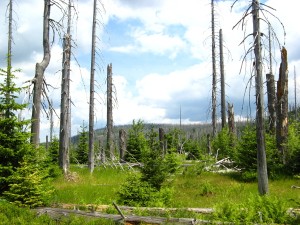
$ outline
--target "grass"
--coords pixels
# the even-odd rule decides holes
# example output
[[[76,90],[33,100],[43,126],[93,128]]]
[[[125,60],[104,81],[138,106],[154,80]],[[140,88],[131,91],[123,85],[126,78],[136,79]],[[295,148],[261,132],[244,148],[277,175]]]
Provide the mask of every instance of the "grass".
[[[174,176],[171,182],[175,192],[171,207],[181,208],[188,207],[210,208],[227,200],[238,204],[242,203],[251,196],[258,194],[257,182],[242,182],[235,179],[229,175],[203,172],[199,175],[191,173],[178,174]],[[53,181],[56,191],[52,201],[53,204],[57,203],[84,204],[111,205],[113,201],[117,201],[117,192],[124,182],[129,171],[124,171],[119,169],[99,167],[95,169],[93,174],[90,174],[87,168],[72,167],[71,171],[77,173],[78,177],[77,181],[66,181],[62,176]],[[269,196],[276,197],[280,200],[287,202],[290,207],[300,208],[300,189],[291,189],[292,185],[300,186],[300,178],[282,178],[281,180],[269,181]]]

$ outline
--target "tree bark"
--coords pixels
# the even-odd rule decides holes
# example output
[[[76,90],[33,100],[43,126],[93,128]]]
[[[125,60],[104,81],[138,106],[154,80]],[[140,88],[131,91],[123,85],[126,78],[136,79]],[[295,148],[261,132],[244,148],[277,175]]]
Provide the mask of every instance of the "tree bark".
[[[222,127],[223,129],[226,125],[226,109],[225,92],[225,74],[224,67],[223,50],[223,38],[222,29],[220,29],[219,32],[219,36],[220,60],[220,70],[221,88],[221,115]]]
[[[236,134],[235,121],[234,115],[234,111],[233,104],[228,103],[228,124],[229,132],[234,135]]]
[[[277,82],[277,125],[276,134],[277,146],[282,156],[282,160],[285,165],[286,161],[287,150],[286,146],[288,134],[288,71],[287,54],[287,50],[283,47],[281,51],[281,61],[279,73],[279,79]]]
[[[272,73],[268,73],[267,75],[266,73],[267,91],[268,102],[269,120],[269,129],[270,133],[274,134],[275,133],[276,121],[276,104],[275,85],[274,76]]]
[[[211,18],[212,34],[212,129],[213,129],[212,133],[212,137],[215,137],[216,133],[216,82],[217,80],[216,75],[217,77],[216,70],[216,55],[215,48],[216,50],[215,43],[215,28],[214,9],[214,0],[211,0],[211,14],[212,20]]]
[[[119,146],[120,156],[120,160],[121,164],[123,162],[125,162],[126,146],[126,131],[124,129],[120,129],[119,132]]]
[[[94,0],[93,11],[93,15],[92,36],[92,41],[91,60],[91,64],[90,85],[90,94],[89,115],[89,146],[88,165],[89,171],[92,173],[94,169],[94,81],[95,63],[96,43],[96,33],[97,13],[97,0]]]
[[[111,64],[107,66],[107,149],[110,155],[110,159],[112,159],[114,158],[113,145],[113,115],[112,96],[112,64]]]
[[[43,48],[44,54],[42,62],[36,64],[34,83],[33,92],[32,115],[31,120],[32,118],[31,127],[31,142],[34,146],[38,147],[39,146],[40,126],[40,120],[41,102],[43,87],[44,74],[45,70],[49,64],[51,56],[50,52],[49,35],[49,26],[50,13],[51,5],[50,0],[44,0],[44,6],[43,29]]]
[[[265,145],[265,138],[264,115],[264,97],[262,75],[262,67],[261,44],[261,38],[259,16],[259,4],[260,4],[258,0],[252,0],[252,8],[253,30],[254,42],[255,64],[255,78],[256,100],[256,127],[257,149],[257,161],[258,183],[258,189],[260,194],[264,195],[268,193],[268,182],[267,167]]]

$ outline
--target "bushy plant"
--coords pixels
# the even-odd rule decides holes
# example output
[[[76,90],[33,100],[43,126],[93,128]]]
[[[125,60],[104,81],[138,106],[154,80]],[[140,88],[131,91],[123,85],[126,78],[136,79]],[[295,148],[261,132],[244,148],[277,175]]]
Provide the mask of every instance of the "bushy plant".
[[[143,121],[139,120],[136,123],[134,119],[133,122],[132,126],[129,130],[128,132],[127,147],[127,151],[125,155],[125,160],[129,162],[141,162],[141,160],[143,156],[148,150],[147,140],[144,133],[144,126]]]
[[[50,144],[49,149],[49,154],[50,162],[54,164],[57,164],[58,166],[59,150],[59,141],[57,137],[58,136],[54,136]]]
[[[234,158],[239,168],[241,168],[243,172],[247,172],[256,173],[257,169],[257,151],[256,132],[255,127],[248,125],[243,131],[240,139],[237,144],[237,150]],[[279,153],[276,146],[275,137],[272,135],[267,133],[265,134],[266,146],[266,154],[268,171],[268,175],[272,178],[276,178],[276,176],[282,172],[283,165],[280,161],[279,157]]]
[[[129,176],[126,182],[122,186],[118,193],[118,203],[124,205],[135,206],[146,207],[144,206],[158,207],[167,206],[170,202],[171,197],[172,193],[171,189],[167,188],[164,188],[159,191],[155,188],[149,183],[145,181],[142,181],[141,177],[136,174],[132,174],[134,175]]]
[[[294,121],[293,122],[289,124],[288,139],[287,147],[288,151],[286,167],[286,171],[291,174],[295,175],[296,174],[300,174],[300,137],[299,139],[300,133],[300,122]]]
[[[228,127],[226,127],[222,129],[213,140],[212,142],[212,146],[213,152],[217,153],[218,151],[218,158],[225,158],[227,157],[234,158],[235,154],[235,138],[231,132],[229,131]]]
[[[48,177],[48,171],[40,167],[39,162],[33,160],[36,159],[27,157],[22,162],[18,168],[14,171],[12,175],[8,177],[9,185],[9,189],[3,193],[5,197],[8,201],[12,202],[18,206],[28,206],[33,207],[46,205],[50,199],[51,195],[54,190],[51,186],[49,182],[46,178]]]
[[[77,153],[76,155],[77,161],[81,164],[87,164],[88,160],[88,136],[87,127],[83,124],[81,127],[81,131],[79,133],[79,142],[77,146],[76,153]]]
[[[184,151],[188,154],[187,157],[188,160],[194,160],[201,159],[203,154],[202,153],[199,142],[197,140],[191,139],[187,139],[184,144]]]

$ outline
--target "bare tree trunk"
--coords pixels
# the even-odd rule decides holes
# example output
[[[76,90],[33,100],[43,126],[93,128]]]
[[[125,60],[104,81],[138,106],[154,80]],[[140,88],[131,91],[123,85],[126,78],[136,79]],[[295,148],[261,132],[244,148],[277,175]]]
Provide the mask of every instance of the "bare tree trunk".
[[[276,102],[275,85],[274,76],[272,70],[272,51],[271,32],[271,26],[269,23],[269,62],[270,70],[268,74],[266,74],[267,90],[268,103],[269,119],[269,129],[270,133],[274,134],[275,133],[276,121]]]
[[[217,80],[216,75],[217,77],[216,70],[216,55],[215,48],[216,50],[215,43],[215,28],[214,9],[214,0],[211,0],[211,14],[212,20],[211,18],[212,34],[212,127],[213,131],[212,132],[212,136],[215,137],[216,133],[216,92],[216,84]]]
[[[65,174],[69,171],[69,142],[70,138],[69,129],[70,120],[69,116],[70,100],[69,102],[70,96],[70,71],[71,49],[71,36],[70,32],[71,20],[71,0],[69,0],[68,11],[68,23],[67,34],[65,34],[63,41],[63,51],[62,74],[61,97],[60,121],[59,155],[59,165]]]
[[[264,115],[264,97],[262,75],[262,68],[261,45],[261,38],[259,16],[259,0],[252,0],[252,10],[253,28],[254,42],[255,64],[255,76],[256,98],[256,127],[257,149],[257,163],[258,169],[257,167],[258,177],[258,189],[260,194],[264,195],[268,193],[268,180],[267,167],[265,145],[265,138]]]
[[[110,159],[112,159],[114,158],[113,147],[113,115],[112,96],[112,64],[111,64],[107,66],[107,149],[110,155]]]
[[[31,127],[31,143],[36,146],[39,146],[40,126],[40,121],[41,101],[43,86],[44,74],[45,70],[49,64],[51,56],[50,52],[49,35],[49,27],[50,11],[51,5],[50,0],[44,0],[44,6],[43,29],[43,48],[44,54],[42,62],[36,64],[34,83],[33,92],[32,115],[31,120],[32,118]]]
[[[225,74],[224,67],[223,50],[223,38],[222,29],[220,29],[219,32],[220,57],[220,70],[221,88],[221,113],[222,127],[223,129],[226,125],[226,109],[225,92]]]
[[[93,13],[92,37],[92,41],[91,60],[91,65],[90,86],[90,94],[89,115],[89,150],[88,163],[88,167],[91,173],[93,172],[94,168],[94,81],[95,63],[96,43],[96,35],[97,15],[97,0],[94,0]]]
[[[50,120],[50,143],[52,143],[53,135],[53,129],[54,125],[53,118],[53,102],[51,99],[51,105],[49,114]]]
[[[13,19],[12,15],[13,11],[13,0],[10,0],[9,3],[8,7],[9,13],[8,19],[9,23],[8,30],[8,41],[7,60],[7,70],[6,83],[6,87],[8,87],[6,93],[6,104],[9,104],[10,94],[9,87],[11,87],[11,78],[12,60],[12,37],[13,39],[12,32],[12,27]],[[10,109],[6,109],[5,114],[5,118],[9,118],[10,116]]]
[[[124,129],[120,129],[119,132],[119,144],[120,158],[120,162],[125,162],[126,146],[126,133]]]
[[[277,83],[277,125],[276,134],[277,146],[282,155],[282,160],[285,165],[286,161],[287,150],[286,146],[288,133],[288,71],[287,54],[287,50],[283,47],[281,51],[281,61],[279,73],[279,79]]]
[[[233,104],[228,103],[228,122],[229,132],[234,135],[236,134],[235,121],[234,115],[234,111]]]
[[[275,86],[274,75],[271,73],[267,74],[266,73],[267,91],[268,102],[269,120],[269,131],[273,134],[275,133],[276,121],[276,105],[275,90]]]

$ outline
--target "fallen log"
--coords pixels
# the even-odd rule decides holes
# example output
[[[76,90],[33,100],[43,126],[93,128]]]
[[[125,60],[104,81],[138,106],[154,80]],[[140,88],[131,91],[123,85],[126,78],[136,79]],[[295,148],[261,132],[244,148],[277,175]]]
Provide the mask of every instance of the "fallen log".
[[[174,218],[154,217],[138,216],[132,215],[128,215],[124,216],[124,218],[120,215],[109,214],[97,212],[86,212],[77,210],[63,209],[55,208],[51,208],[45,207],[47,208],[39,208],[35,209],[37,213],[37,215],[41,215],[46,214],[52,218],[56,219],[56,220],[62,217],[67,216],[74,215],[87,217],[92,218],[102,218],[112,220],[119,223],[124,224],[137,224],[143,222],[141,223],[154,224],[183,224],[181,225],[188,224],[212,224],[212,222],[204,220],[198,220],[191,218]],[[213,224],[217,224],[219,223],[215,223]]]

